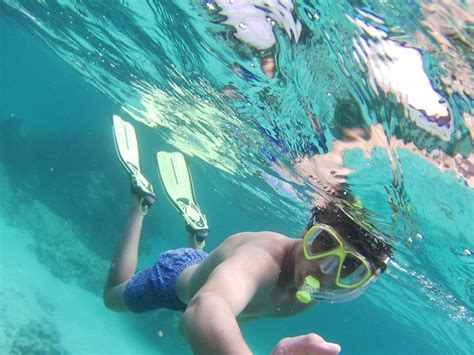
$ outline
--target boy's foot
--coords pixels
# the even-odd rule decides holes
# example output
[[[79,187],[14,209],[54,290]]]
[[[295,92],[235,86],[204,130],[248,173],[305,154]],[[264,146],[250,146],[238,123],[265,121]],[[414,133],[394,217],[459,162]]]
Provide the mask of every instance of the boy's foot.
[[[131,193],[138,197],[140,202],[140,205],[147,210],[156,200],[156,197],[153,191],[153,187],[143,175],[135,166],[131,166],[132,173],[130,173]]]
[[[195,249],[203,250],[205,246],[206,242],[205,241],[207,237],[208,233],[208,229],[202,230],[194,230],[188,225],[186,225],[186,229],[188,233],[188,246]]]

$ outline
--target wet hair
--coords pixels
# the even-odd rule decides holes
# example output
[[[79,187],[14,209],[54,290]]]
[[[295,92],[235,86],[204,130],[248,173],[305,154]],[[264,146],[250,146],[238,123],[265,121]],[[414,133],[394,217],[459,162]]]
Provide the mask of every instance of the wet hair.
[[[368,260],[373,272],[377,271],[382,272],[386,270],[386,259],[392,255],[392,247],[386,242],[383,234],[379,233],[372,232],[357,223],[341,208],[334,203],[330,202],[323,207],[313,207],[311,210],[311,215],[305,231],[309,230],[313,226],[318,223],[327,224],[333,228],[345,239],[353,246]]]

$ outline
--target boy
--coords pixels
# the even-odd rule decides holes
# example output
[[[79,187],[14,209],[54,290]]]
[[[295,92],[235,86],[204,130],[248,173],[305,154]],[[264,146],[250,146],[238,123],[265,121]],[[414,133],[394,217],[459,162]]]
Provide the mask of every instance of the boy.
[[[188,192],[173,200],[173,188],[166,184],[166,165],[162,156],[157,160],[165,191],[187,222],[191,248],[183,248],[162,253],[156,263],[151,268],[135,273],[140,234],[144,216],[155,199],[151,186],[139,171],[138,162],[134,162],[137,169],[130,173],[132,184],[132,204],[126,228],[113,260],[104,294],[104,301],[107,307],[116,311],[143,312],[160,308],[166,308],[183,312],[184,332],[194,352],[200,354],[251,354],[250,350],[240,332],[238,321],[268,316],[289,316],[306,310],[320,301],[343,302],[359,296],[386,268],[391,249],[349,218],[342,209],[331,203],[313,208],[310,221],[302,239],[295,239],[273,232],[242,232],[229,237],[209,255],[201,250],[207,229],[207,224],[201,230],[188,221],[202,218],[192,193]],[[339,345],[326,342],[315,333],[302,336],[282,339],[274,349],[274,354],[337,354],[340,350]],[[190,185],[188,172],[180,176],[179,172],[188,171],[183,166],[184,159],[176,159],[178,153],[171,153],[170,164],[176,181],[182,181],[174,187]],[[117,149],[121,157],[119,133],[119,129],[115,129]],[[129,136],[127,142],[133,141],[133,136]]]

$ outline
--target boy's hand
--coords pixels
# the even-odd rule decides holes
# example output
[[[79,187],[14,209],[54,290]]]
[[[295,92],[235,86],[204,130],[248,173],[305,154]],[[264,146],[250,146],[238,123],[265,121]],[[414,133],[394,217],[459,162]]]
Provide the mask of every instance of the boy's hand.
[[[335,355],[339,353],[342,347],[334,343],[328,343],[320,336],[313,333],[304,335],[285,338],[279,341],[270,355],[309,355],[307,354],[316,355]]]

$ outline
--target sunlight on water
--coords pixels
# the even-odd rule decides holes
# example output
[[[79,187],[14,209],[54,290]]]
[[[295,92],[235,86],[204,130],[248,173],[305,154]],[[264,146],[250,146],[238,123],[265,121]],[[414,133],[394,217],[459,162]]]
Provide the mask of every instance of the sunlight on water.
[[[474,9],[469,2],[435,0],[428,2],[404,1],[253,1],[247,0],[82,2],[78,1],[7,1],[0,4],[1,16],[15,20],[44,41],[85,79],[122,107],[125,116],[148,126],[177,149],[220,170],[225,178],[252,192],[263,204],[245,207],[252,213],[270,210],[275,219],[294,223],[292,232],[297,235],[304,223],[309,205],[318,199],[338,200],[362,224],[369,225],[395,247],[396,253],[385,282],[368,295],[371,302],[445,352],[469,353],[472,348],[473,306],[468,281],[472,272],[472,261],[466,253],[473,249],[472,221],[474,217],[474,136],[473,17]]]

